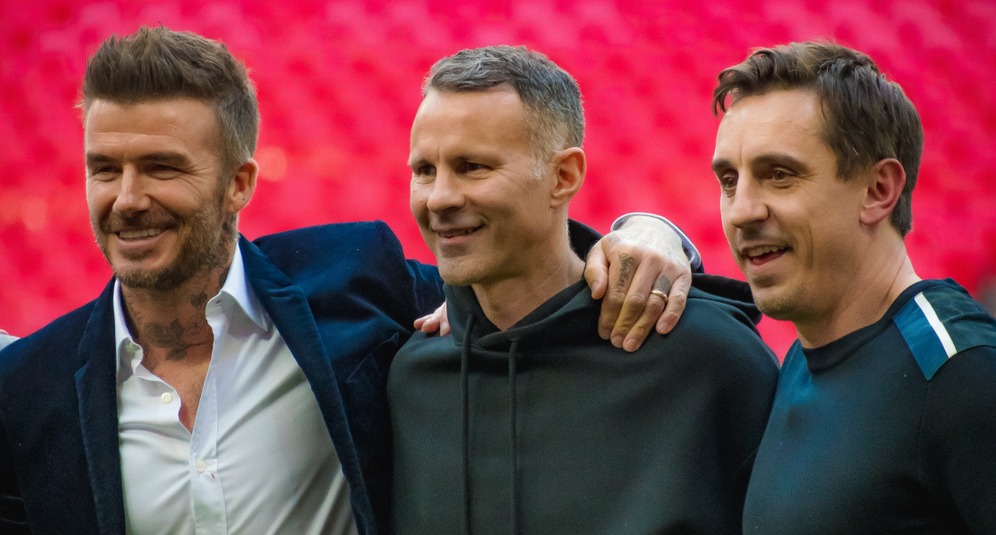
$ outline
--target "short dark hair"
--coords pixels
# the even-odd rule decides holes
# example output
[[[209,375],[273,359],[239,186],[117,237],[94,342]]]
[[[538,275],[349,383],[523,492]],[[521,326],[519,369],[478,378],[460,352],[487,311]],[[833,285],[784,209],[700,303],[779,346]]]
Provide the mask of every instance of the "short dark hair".
[[[837,44],[825,42],[804,42],[754,50],[745,61],[721,71],[713,97],[713,111],[717,115],[742,98],[775,90],[798,89],[812,89],[820,101],[824,117],[823,138],[836,156],[837,174],[842,179],[852,178],[858,171],[886,158],[896,158],[906,171],[906,185],[891,215],[892,223],[904,237],[912,227],[911,195],[915,185],[923,147],[923,131],[918,113],[899,85],[887,79],[870,57],[860,52]]]
[[[462,50],[438,61],[433,65],[423,86],[423,97],[431,91],[448,92],[461,92],[482,91],[506,84],[514,89],[527,111],[529,125],[538,151],[554,151],[571,147],[581,147],[584,137],[584,118],[581,94],[577,83],[573,77],[541,53],[523,47],[502,45]]]
[[[205,101],[215,109],[221,137],[220,150],[223,163],[233,168],[252,157],[256,147],[260,120],[255,90],[244,65],[232,56],[225,45],[193,33],[173,31],[164,27],[141,27],[133,34],[120,38],[112,36],[106,40],[88,62],[82,88],[82,99],[79,105],[85,114],[95,100],[105,100],[117,103],[130,104],[165,98],[187,97]]]

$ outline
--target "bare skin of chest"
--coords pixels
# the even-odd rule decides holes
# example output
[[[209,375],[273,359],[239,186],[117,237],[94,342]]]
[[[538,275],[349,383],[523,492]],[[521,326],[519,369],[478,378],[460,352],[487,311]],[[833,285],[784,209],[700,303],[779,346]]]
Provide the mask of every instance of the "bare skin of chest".
[[[180,397],[181,403],[179,414],[180,421],[188,431],[192,431],[203,387],[210,362],[212,343],[206,343],[190,346],[181,354],[165,352],[159,348],[152,348],[143,359],[143,365],[151,372],[175,389]]]

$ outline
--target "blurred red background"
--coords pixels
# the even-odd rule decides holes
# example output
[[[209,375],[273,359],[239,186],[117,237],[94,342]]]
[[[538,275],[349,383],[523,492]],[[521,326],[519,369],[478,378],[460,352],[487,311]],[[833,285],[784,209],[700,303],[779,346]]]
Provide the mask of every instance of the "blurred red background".
[[[249,66],[258,87],[263,124],[257,157],[262,167],[260,187],[241,220],[241,231],[251,237],[305,225],[338,221],[384,219],[399,234],[410,257],[431,261],[408,211],[407,133],[419,100],[422,77],[435,60],[463,48],[494,44],[523,44],[542,51],[577,77],[585,97],[588,131],[589,178],[572,207],[573,216],[605,232],[613,217],[628,211],[654,211],[676,220],[702,249],[709,272],[742,278],[732,261],[720,227],[717,186],[709,168],[717,120],[710,113],[710,97],[717,71],[744,58],[751,48],[809,39],[831,39],[867,52],[904,88],[920,110],[926,131],[926,151],[914,200],[914,232],[906,239],[921,277],[952,277],[982,298],[996,271],[996,152],[992,138],[996,123],[996,5],[990,0],[736,0],[701,3],[537,0],[444,2],[439,0],[361,1],[247,1],[81,2],[74,0],[0,2],[0,118],[0,328],[22,336],[97,295],[111,273],[93,242],[85,207],[81,125],[74,105],[86,59],[109,34],[129,34],[141,25],[164,25],[221,40]],[[764,337],[781,356],[794,336],[789,325],[766,318],[761,326]]]

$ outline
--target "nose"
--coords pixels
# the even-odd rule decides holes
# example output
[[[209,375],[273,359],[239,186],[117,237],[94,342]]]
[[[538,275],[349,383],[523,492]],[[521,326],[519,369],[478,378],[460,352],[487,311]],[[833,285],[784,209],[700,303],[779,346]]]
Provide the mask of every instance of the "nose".
[[[722,205],[722,214],[727,223],[739,228],[765,220],[768,216],[768,209],[757,180],[750,177],[741,177],[738,181],[732,195],[724,194]]]
[[[437,170],[436,176],[429,186],[429,190],[426,203],[428,210],[437,214],[456,210],[462,207],[466,201],[461,187],[460,179],[451,172],[444,170]]]
[[[120,186],[113,207],[114,211],[126,217],[150,209],[152,204],[148,189],[147,179],[138,170],[131,166],[124,166],[119,182]]]

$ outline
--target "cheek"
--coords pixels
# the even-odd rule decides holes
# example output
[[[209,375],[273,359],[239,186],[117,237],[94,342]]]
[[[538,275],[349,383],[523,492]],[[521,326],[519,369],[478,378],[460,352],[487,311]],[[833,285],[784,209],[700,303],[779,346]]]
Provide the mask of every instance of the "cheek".
[[[86,188],[86,199],[88,210],[92,217],[101,215],[109,211],[115,200],[116,194],[113,189],[106,185],[98,183],[88,182]]]
[[[735,234],[735,226],[731,224],[727,212],[729,207],[723,202],[720,207],[721,219],[721,225],[724,233],[728,241],[732,243],[732,239],[734,238]]]
[[[427,212],[426,201],[420,190],[417,189],[413,186],[410,193],[409,205],[411,213],[420,225],[427,219]]]
[[[412,188],[409,204],[410,210],[421,233],[424,240],[431,248],[434,235],[430,230],[430,212],[427,205],[427,199],[425,195],[426,190]]]

